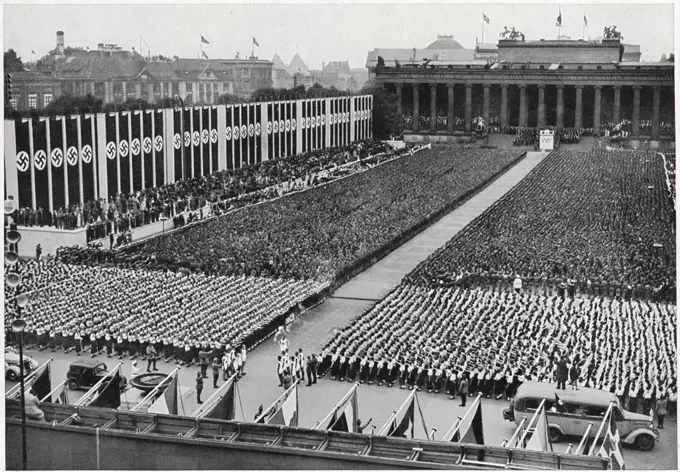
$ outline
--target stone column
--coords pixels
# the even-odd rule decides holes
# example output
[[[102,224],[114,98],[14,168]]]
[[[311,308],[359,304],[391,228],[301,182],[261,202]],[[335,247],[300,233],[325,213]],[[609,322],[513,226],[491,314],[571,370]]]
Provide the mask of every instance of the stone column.
[[[141,83],[136,83],[135,86],[135,98],[140,99],[141,97]]]
[[[582,120],[582,91],[583,87],[581,85],[577,85],[575,88],[576,97],[575,95],[575,129],[579,129],[583,127]]]
[[[564,128],[564,85],[557,85],[557,99],[556,128],[560,129]]]
[[[618,124],[621,120],[620,118],[621,100],[621,86],[614,86],[614,101],[613,120],[614,124]]]
[[[489,118],[490,112],[490,85],[486,84],[483,87],[483,120],[488,127],[490,116]]]
[[[593,126],[594,134],[599,135],[600,131],[601,111],[601,97],[602,85],[597,85],[594,87],[595,91],[594,101],[593,118]]]
[[[447,119],[447,133],[454,133],[454,85],[449,83],[448,88],[448,96]]]
[[[472,125],[472,84],[465,84],[466,93],[465,108],[465,131],[471,131]]]
[[[633,89],[634,94],[633,99],[632,126],[632,136],[639,136],[640,130],[639,128],[640,124],[640,86],[634,86]]]
[[[543,128],[546,126],[545,119],[545,85],[539,83],[538,88],[538,118],[537,120],[539,128]]]
[[[127,82],[123,81],[122,84],[122,98],[123,102],[126,101],[127,97]]]
[[[519,120],[519,127],[527,127],[526,104],[526,85],[519,85],[520,89]]]
[[[402,84],[398,83],[397,85],[396,83],[396,90],[398,101],[397,99],[398,105],[398,110],[399,114],[402,114],[402,88],[403,88]]]
[[[111,84],[109,81],[105,82],[104,83],[104,104],[111,103],[111,91]]]
[[[659,129],[660,125],[660,90],[661,92],[660,86],[655,86],[653,89],[653,103],[652,126],[652,137],[659,137],[660,131]]]
[[[413,131],[418,132],[419,130],[419,84],[415,83],[417,84],[413,84],[413,114],[412,119],[413,123],[412,127]]]
[[[90,94],[93,96],[95,96],[95,82],[93,81],[91,82],[90,83]]]
[[[507,100],[507,91],[508,85],[502,85],[501,88],[501,127],[507,127],[508,125]]]
[[[186,97],[187,91],[186,85],[186,82],[179,82],[179,86],[178,93],[179,95],[182,99],[183,101]]]
[[[437,128],[437,111],[436,107],[437,97],[437,84],[430,84],[430,93],[431,97],[430,104],[430,130],[434,132]]]

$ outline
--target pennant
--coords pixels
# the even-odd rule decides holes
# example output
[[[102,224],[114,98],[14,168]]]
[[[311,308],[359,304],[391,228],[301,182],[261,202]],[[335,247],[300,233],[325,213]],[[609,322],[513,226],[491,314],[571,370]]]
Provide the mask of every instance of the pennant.
[[[486,16],[483,12],[483,21],[487,23],[488,25],[490,22],[490,20],[488,16]]]
[[[38,399],[42,399],[50,394],[52,390],[51,384],[51,380],[50,363],[47,363],[40,373],[36,375],[35,379],[32,384],[32,388],[36,395]],[[44,401],[51,402],[51,397]]]
[[[202,56],[207,59],[209,59],[209,58],[206,52],[204,51],[202,51]]]
[[[277,401],[277,408],[269,418],[262,418],[264,423],[271,424],[289,426],[298,426],[298,384],[296,383],[293,387],[283,394],[285,395]]]
[[[410,438],[414,439],[414,425],[415,403],[415,397],[412,397],[410,403],[406,408],[402,408],[399,414],[394,417],[387,433],[387,437],[400,437],[407,438],[406,434],[410,428]]]
[[[449,439],[445,437],[445,440],[452,442],[477,444],[484,445],[484,438],[482,416],[481,397],[478,396],[473,403]]]
[[[358,408],[356,390],[355,390],[349,399],[334,414],[330,423],[331,427],[327,429],[335,431],[356,432],[356,421],[358,416],[357,414]]]
[[[120,375],[117,371],[100,389],[99,395],[91,402],[87,406],[116,409],[121,405],[120,396]]]
[[[175,374],[172,379],[161,396],[151,405],[147,411],[152,413],[178,415],[178,399],[180,396],[178,380]]]
[[[208,40],[206,39],[201,35],[201,42],[204,44],[210,44]]]
[[[259,47],[260,46],[255,37],[251,38],[253,39],[253,43],[254,45]]]
[[[560,10],[556,21],[556,25],[557,27],[561,27],[562,25],[562,21],[561,10]]]
[[[541,408],[538,419],[531,437],[527,442],[526,449],[546,452],[552,452],[552,446],[549,440],[548,431],[548,423],[545,408]]]
[[[584,19],[584,26],[588,27],[586,26],[588,26],[587,17],[584,13],[583,21]]]
[[[31,54],[36,54],[34,50],[31,50]]]
[[[201,416],[203,418],[211,418],[218,419],[233,420],[235,415],[234,401],[235,397],[234,392],[235,384],[232,380],[220,399],[215,403],[211,410],[207,411],[205,415]]]

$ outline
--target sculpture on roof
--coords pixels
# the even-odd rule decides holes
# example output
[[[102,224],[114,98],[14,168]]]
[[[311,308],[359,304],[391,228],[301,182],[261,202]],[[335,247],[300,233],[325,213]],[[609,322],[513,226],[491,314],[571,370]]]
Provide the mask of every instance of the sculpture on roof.
[[[621,34],[617,29],[616,25],[613,25],[604,27],[603,37],[604,39],[623,40],[623,36]]]
[[[500,35],[501,39],[521,41],[525,41],[525,35],[521,32],[517,30],[512,26],[510,30],[507,26],[504,26],[504,31]]]

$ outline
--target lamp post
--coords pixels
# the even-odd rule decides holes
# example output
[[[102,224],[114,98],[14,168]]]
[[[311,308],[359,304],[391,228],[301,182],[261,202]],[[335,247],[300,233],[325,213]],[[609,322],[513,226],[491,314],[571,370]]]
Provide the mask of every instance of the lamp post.
[[[16,293],[17,313],[17,318],[12,322],[11,327],[13,332],[19,334],[19,352],[20,374],[20,393],[22,424],[22,458],[23,470],[27,470],[27,452],[26,429],[24,369],[23,344],[23,333],[27,324],[21,317],[21,308],[25,308],[28,303],[28,295]],[[6,232],[6,239],[9,245],[9,249],[5,254],[4,258],[5,262],[11,268],[6,275],[6,281],[7,285],[18,290],[22,279],[20,274],[16,269],[19,259],[18,252],[18,244],[21,239],[21,234],[14,229]]]
[[[184,104],[183,100],[178,94],[174,94],[174,100],[179,101],[180,105],[180,117],[181,139],[181,147],[182,169],[182,177],[183,181],[186,178],[185,173],[185,157],[184,134]]]

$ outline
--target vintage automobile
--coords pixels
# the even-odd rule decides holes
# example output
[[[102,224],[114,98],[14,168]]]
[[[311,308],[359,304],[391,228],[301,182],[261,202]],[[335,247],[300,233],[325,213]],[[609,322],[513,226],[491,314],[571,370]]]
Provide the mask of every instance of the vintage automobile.
[[[19,354],[13,347],[5,347],[5,375],[7,380],[14,381],[18,381],[20,378],[20,371]],[[24,377],[28,376],[31,373],[38,368],[38,362],[32,358],[24,355]]]
[[[526,382],[520,386],[508,409],[503,411],[503,418],[519,425],[523,416],[530,418],[539,406],[542,400],[546,400],[546,412],[550,442],[558,442],[567,437],[578,437],[583,435],[589,423],[593,423],[589,436],[594,438],[609,406],[613,402],[613,414],[622,443],[632,445],[643,451],[651,451],[661,436],[649,416],[628,411],[623,408],[615,394],[597,389],[582,387],[577,390],[555,390],[555,384],[531,382]],[[556,404],[556,393],[559,397],[560,403]]]
[[[108,374],[107,367],[105,363],[90,359],[77,360],[71,364],[67,373],[68,387],[72,390],[77,390],[83,388],[88,389],[95,385]],[[121,391],[125,389],[127,382],[124,376],[120,376]]]

